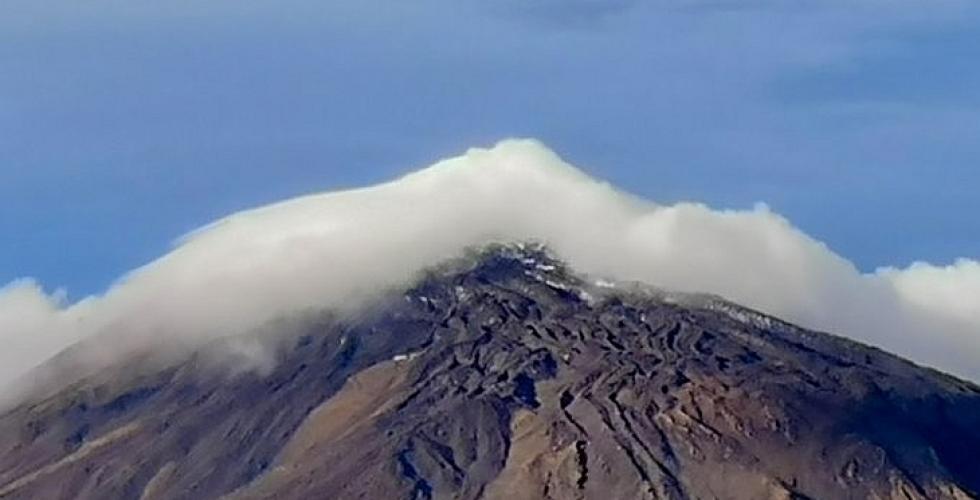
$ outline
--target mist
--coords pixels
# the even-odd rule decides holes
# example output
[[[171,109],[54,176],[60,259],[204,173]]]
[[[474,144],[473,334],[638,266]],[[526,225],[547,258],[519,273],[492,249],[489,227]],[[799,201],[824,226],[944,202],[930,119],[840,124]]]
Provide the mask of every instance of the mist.
[[[761,203],[746,210],[717,210],[696,202],[662,205],[634,196],[583,173],[535,140],[506,140],[489,149],[474,149],[393,181],[366,188],[301,197],[231,215],[180,238],[170,253],[123,276],[103,294],[68,304],[62,291],[47,291],[33,279],[21,279],[0,288],[0,388],[31,383],[30,370],[71,345],[87,339],[80,364],[111,364],[143,344],[199,345],[226,336],[247,333],[272,320],[297,312],[323,309],[343,311],[362,306],[386,291],[408,286],[421,270],[460,255],[466,248],[492,242],[536,240],[544,243],[581,273],[615,280],[638,281],[677,291],[708,292],[809,327],[844,335],[960,376],[980,381],[980,263],[965,258],[945,267],[920,262],[904,269],[885,267],[868,274]]]

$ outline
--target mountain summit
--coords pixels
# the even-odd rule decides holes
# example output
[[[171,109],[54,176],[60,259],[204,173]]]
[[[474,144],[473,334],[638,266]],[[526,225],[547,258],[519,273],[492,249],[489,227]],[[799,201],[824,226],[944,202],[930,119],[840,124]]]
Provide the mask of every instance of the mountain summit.
[[[869,274],[761,203],[747,209],[715,209],[692,201],[665,205],[628,193],[575,167],[536,140],[505,140],[490,148],[474,148],[384,184],[308,195],[228,215],[179,239],[171,251],[125,274],[103,293],[69,302],[63,292],[46,292],[42,284],[28,278],[0,287],[0,340],[15,347],[0,350],[0,401],[8,389],[23,390],[22,375],[69,346],[94,345],[91,350],[76,357],[80,364],[100,366],[129,357],[130,348],[159,340],[198,347],[219,338],[236,335],[297,311],[329,308],[334,311],[358,309],[386,290],[408,288],[418,274],[466,251],[495,242],[541,241],[578,272],[625,281],[639,281],[677,291],[713,293],[803,326],[838,333],[974,381],[980,381],[980,262],[966,258],[946,267],[919,263],[904,269],[881,268]]]
[[[141,365],[139,360],[113,365],[40,401],[28,402],[0,416],[0,499],[108,498],[159,499],[189,498],[629,499],[865,499],[969,499],[980,493],[980,388],[850,340],[803,329],[712,296],[673,294],[630,284],[588,280],[535,244],[488,247],[428,272],[416,285],[355,315],[308,320],[275,349],[275,361],[263,370],[218,370],[205,349],[167,366]]]

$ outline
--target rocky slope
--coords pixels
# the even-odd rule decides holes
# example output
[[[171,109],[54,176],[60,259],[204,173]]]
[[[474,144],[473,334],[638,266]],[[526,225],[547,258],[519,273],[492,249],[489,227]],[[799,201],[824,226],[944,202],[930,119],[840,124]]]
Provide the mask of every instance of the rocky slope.
[[[711,297],[669,295],[633,286],[586,282],[538,248],[500,246],[431,274],[413,288],[350,321],[325,319],[306,325],[302,335],[290,338],[270,370],[216,370],[204,352],[156,370],[136,362],[102,371],[46,399],[25,404],[0,416],[0,498],[144,498],[258,498],[663,499],[865,499],[976,498],[980,485],[980,387],[917,366],[881,351],[823,333],[810,332]]]

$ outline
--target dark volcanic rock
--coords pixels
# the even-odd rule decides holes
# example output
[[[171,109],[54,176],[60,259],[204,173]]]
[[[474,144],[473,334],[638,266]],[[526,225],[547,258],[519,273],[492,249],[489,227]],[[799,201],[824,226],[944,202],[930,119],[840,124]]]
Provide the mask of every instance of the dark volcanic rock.
[[[42,401],[24,405],[0,417],[0,498],[464,498],[551,499],[600,498],[784,498],[865,499],[974,498],[980,488],[980,388],[845,339],[801,329],[711,297],[672,295],[633,287],[601,288],[580,280],[539,248],[499,247],[429,276],[397,300],[384,303],[355,322],[323,320],[278,352],[279,360],[270,373],[218,374],[206,368],[200,354],[168,368],[148,371],[116,366]]]

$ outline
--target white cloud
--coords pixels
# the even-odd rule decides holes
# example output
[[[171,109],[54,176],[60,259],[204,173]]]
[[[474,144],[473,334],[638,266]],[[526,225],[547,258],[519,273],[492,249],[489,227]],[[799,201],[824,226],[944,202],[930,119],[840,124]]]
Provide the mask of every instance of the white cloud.
[[[532,239],[546,242],[581,272],[624,280],[638,280],[680,291],[710,292],[808,326],[844,334],[960,375],[980,380],[980,264],[966,259],[946,268],[919,263],[905,270],[885,269],[867,275],[763,205],[744,211],[716,211],[695,202],[663,206],[625,194],[580,172],[535,141],[505,141],[491,149],[475,149],[390,183],[364,189],[309,196],[235,214],[184,237],[170,253],[123,278],[103,295],[66,306],[58,293],[48,296],[32,281],[15,282],[0,291],[0,386],[78,340],[106,334],[114,340],[88,342],[85,356],[103,363],[150,339],[180,344],[197,342],[244,331],[292,311],[323,307],[345,308],[357,305],[382,290],[406,285],[420,269],[460,254],[463,248],[491,241]]]

